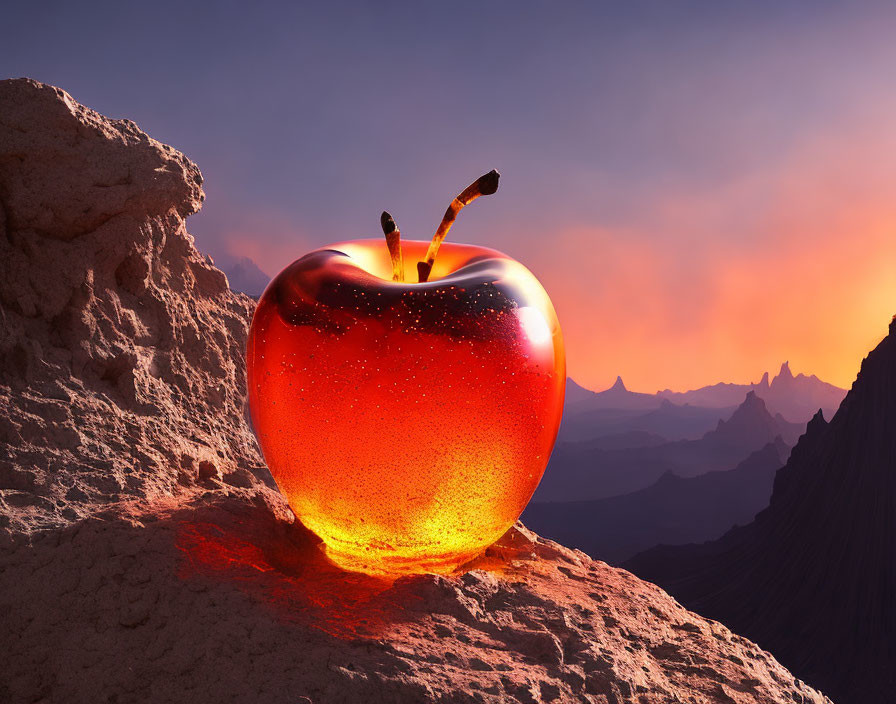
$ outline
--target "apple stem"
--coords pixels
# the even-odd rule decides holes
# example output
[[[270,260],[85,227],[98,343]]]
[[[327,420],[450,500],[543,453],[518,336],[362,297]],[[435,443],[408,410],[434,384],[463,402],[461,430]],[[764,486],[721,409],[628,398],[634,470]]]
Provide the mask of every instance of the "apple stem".
[[[480,196],[493,194],[497,191],[500,174],[494,169],[478,179],[461,192],[450,204],[430,244],[424,261],[418,262],[417,267],[420,284],[426,282],[429,277],[441,244],[448,233],[461,209]]]
[[[405,281],[403,259],[400,241],[400,231],[397,227],[391,215],[384,210],[381,216],[381,226],[385,235],[388,249],[391,257],[393,272],[393,281],[401,282]]]

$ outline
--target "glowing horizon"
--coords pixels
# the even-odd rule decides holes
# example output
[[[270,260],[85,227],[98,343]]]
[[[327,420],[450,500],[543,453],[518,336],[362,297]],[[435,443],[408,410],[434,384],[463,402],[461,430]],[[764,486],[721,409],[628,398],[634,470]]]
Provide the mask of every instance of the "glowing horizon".
[[[721,382],[745,384],[758,382],[766,371],[774,378],[783,362],[788,362],[795,376],[801,373],[846,389],[852,385],[863,358],[885,335],[896,306],[896,282],[887,269],[896,259],[896,246],[868,256],[849,287],[825,290],[824,282],[817,280],[818,272],[805,280],[819,287],[798,291],[795,300],[774,300],[780,292],[759,287],[746,289],[749,297],[767,304],[765,320],[768,332],[764,342],[749,339],[761,329],[754,318],[748,331],[727,329],[718,319],[704,320],[700,328],[675,332],[658,320],[666,313],[655,309],[647,319],[640,317],[651,304],[644,292],[637,298],[633,319],[610,302],[595,305],[592,299],[580,298],[575,284],[570,285],[563,272],[527,264],[540,278],[555,302],[568,343],[569,377],[587,389],[598,391],[609,388],[620,375],[630,390],[652,393],[663,390],[686,391]],[[751,276],[748,263],[734,262],[729,276],[716,282],[727,297],[716,302],[717,310],[748,308],[750,299],[737,301],[738,283]],[[631,258],[637,258],[638,252],[624,251],[616,254],[620,265],[614,273],[614,290],[604,300],[625,296],[625,280],[631,273]],[[287,261],[276,254],[262,255],[253,247],[235,248],[231,252],[254,260],[268,275],[272,261]],[[821,310],[813,320],[800,320],[791,329],[787,316],[796,317],[817,291]],[[843,328],[838,331],[818,317],[824,311],[838,311]],[[649,340],[652,335],[669,344],[661,358],[652,356],[656,345]],[[820,266],[833,266],[838,256],[846,255],[834,249]],[[643,280],[632,275],[627,284],[636,290]],[[600,343],[606,329],[617,342]],[[723,351],[713,358],[704,347],[707,343],[712,348]],[[578,311],[581,302],[591,309],[583,314]],[[600,320],[606,327],[598,331],[592,326]],[[786,262],[777,262],[779,269],[786,269]],[[735,316],[731,321],[737,323],[745,319]],[[768,342],[774,333],[775,345]],[[727,317],[731,313],[715,313]]]
[[[630,389],[684,391],[719,382],[748,383],[759,380],[766,370],[773,375],[785,359],[794,370],[849,389],[863,358],[881,340],[896,309],[896,210],[891,199],[887,164],[896,163],[896,142],[883,125],[864,121],[849,126],[837,140],[813,141],[765,175],[778,189],[753,221],[737,226],[741,239],[717,238],[715,230],[727,207],[737,213],[767,182],[753,178],[715,199],[708,192],[703,199],[663,197],[637,227],[565,227],[547,241],[533,232],[510,237],[491,231],[479,241],[475,237],[485,229],[475,221],[490,215],[482,206],[458,225],[456,237],[497,248],[517,258],[537,275],[553,299],[567,340],[569,376],[588,389],[604,389],[621,375]],[[257,238],[230,237],[229,250],[253,259],[267,272],[303,253],[301,241],[269,248]],[[849,197],[841,200],[826,195],[843,191],[839,184],[852,184]],[[650,237],[651,229],[665,229],[666,237],[658,242]]]

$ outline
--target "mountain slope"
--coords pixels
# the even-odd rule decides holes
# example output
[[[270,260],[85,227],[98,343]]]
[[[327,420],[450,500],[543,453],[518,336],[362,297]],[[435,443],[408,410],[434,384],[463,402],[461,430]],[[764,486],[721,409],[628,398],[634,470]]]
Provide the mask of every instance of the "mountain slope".
[[[867,356],[855,383],[829,425],[818,414],[776,478],[770,505],[751,524],[704,545],[654,549],[634,558],[626,565],[641,576],[661,584],[685,604],[748,635],[770,649],[799,675],[832,695],[840,704],[890,702],[896,683],[896,505],[896,321],[885,339]]]
[[[544,536],[585,552],[595,558],[618,564],[651,547],[661,544],[681,544],[707,541],[719,537],[733,526],[750,522],[757,513],[768,505],[775,474],[785,461],[789,448],[779,439],[752,454],[732,470],[710,472],[691,478],[682,478],[669,471],[650,486],[634,493],[591,501],[531,503],[522,516],[527,525]]]

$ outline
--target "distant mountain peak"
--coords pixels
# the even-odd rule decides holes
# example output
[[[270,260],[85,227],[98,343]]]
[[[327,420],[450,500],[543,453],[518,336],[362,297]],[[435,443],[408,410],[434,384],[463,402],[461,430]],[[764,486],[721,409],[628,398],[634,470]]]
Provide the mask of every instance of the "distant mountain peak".
[[[739,413],[742,415],[748,413],[754,416],[758,415],[771,417],[764,399],[758,395],[753,389],[747,392],[744,400],[736,410],[735,415]]]
[[[777,378],[786,380],[789,379],[793,379],[793,375],[789,366],[789,361],[785,361],[781,366],[779,373]]]
[[[746,444],[753,447],[760,443],[770,442],[781,432],[777,421],[770,414],[764,400],[752,390],[745,395],[744,400],[727,420],[720,420],[715,430],[709,432],[703,438],[726,444]]]
[[[759,383],[757,386],[761,388],[767,389],[769,386],[769,373],[766,371],[763,375]]]
[[[566,391],[566,402],[569,404],[585,403],[593,399],[596,395],[594,392],[582,386],[571,378],[567,378]]]
[[[595,392],[584,389],[570,378],[567,382],[567,401],[583,409],[587,406],[593,410],[598,408],[611,409],[641,410],[648,411],[658,409],[661,399],[658,395],[629,391],[625,385],[620,375],[616,379],[612,386],[601,391]]]
[[[748,414],[752,416],[759,415],[767,415],[771,417],[768,411],[764,400],[753,391],[751,390],[746,395],[744,400],[735,411],[731,419]]]
[[[586,388],[580,384],[570,377],[567,377],[567,389],[574,389],[577,391],[586,392],[589,394],[593,394],[594,392]]]

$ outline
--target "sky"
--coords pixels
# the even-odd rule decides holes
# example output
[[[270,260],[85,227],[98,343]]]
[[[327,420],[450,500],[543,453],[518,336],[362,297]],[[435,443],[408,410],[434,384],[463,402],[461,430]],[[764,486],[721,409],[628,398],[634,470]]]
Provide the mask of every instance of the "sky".
[[[621,374],[630,390],[688,389],[719,381],[753,382],[788,359],[791,367],[845,387],[852,383],[862,358],[882,337],[896,308],[896,79],[896,5],[884,3],[662,1],[658,2],[200,3],[159,1],[151,3],[17,3],[5,9],[0,31],[0,75],[27,76],[65,88],[75,99],[109,116],[133,119],[150,135],[181,150],[203,169],[207,202],[187,223],[200,248],[212,256],[247,255],[271,276],[311,249],[345,239],[379,236],[379,213],[388,208],[407,239],[430,239],[448,202],[469,182],[494,167],[503,173],[499,194],[478,201],[460,215],[449,238],[498,248],[533,270],[554,300],[566,339],[569,374],[587,388],[605,389]]]

